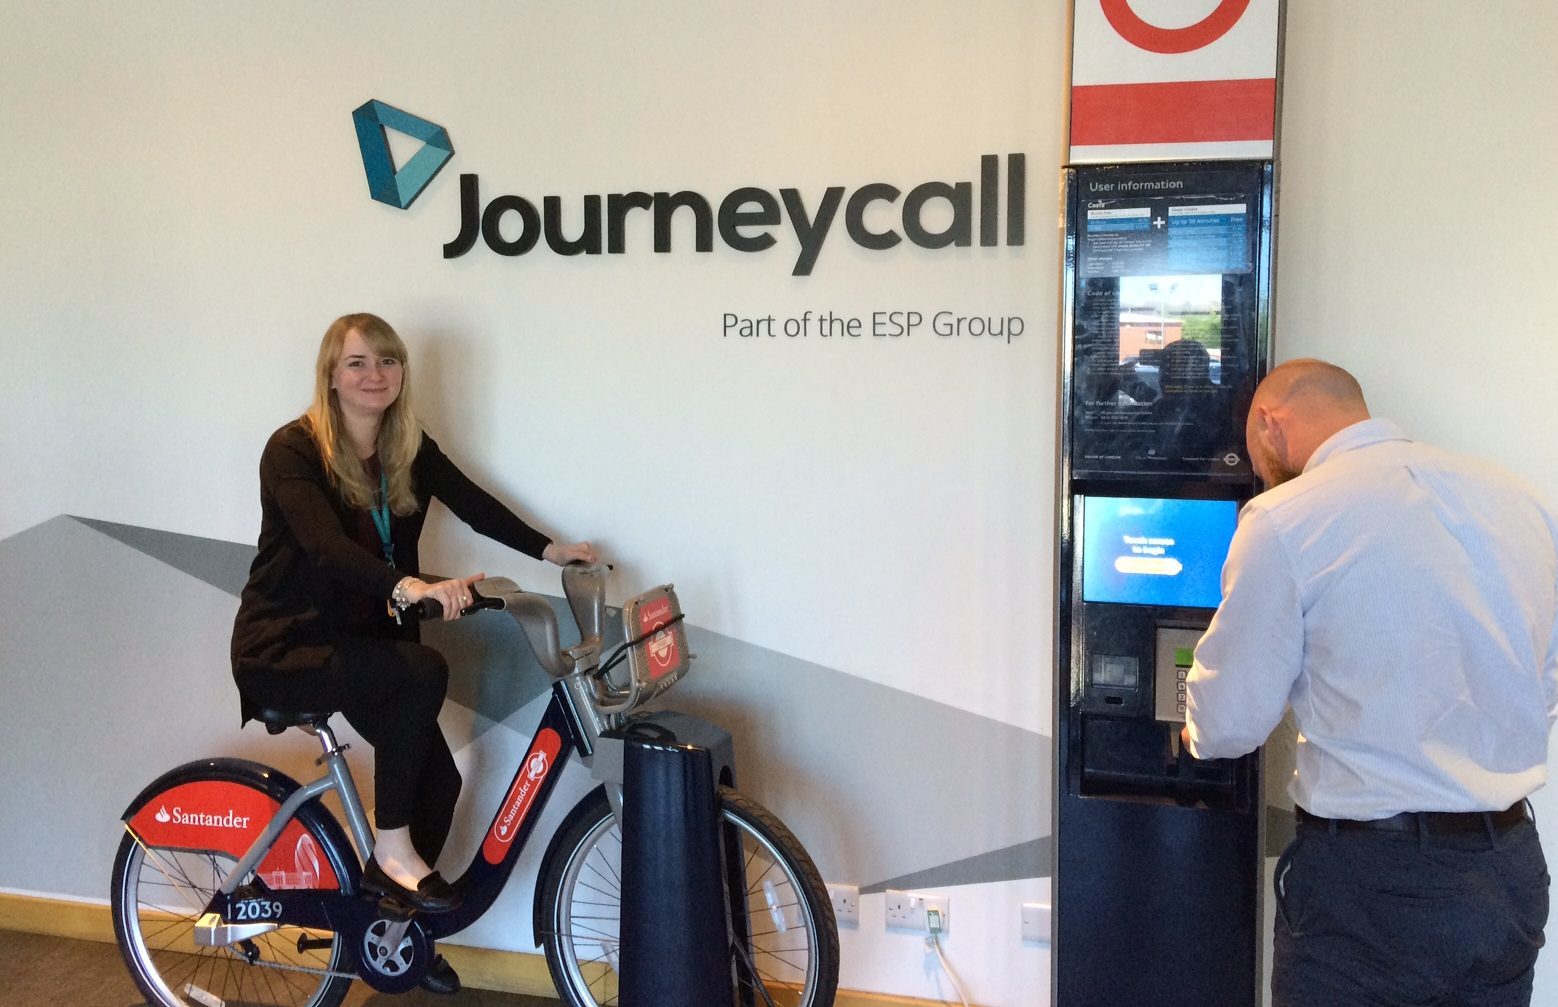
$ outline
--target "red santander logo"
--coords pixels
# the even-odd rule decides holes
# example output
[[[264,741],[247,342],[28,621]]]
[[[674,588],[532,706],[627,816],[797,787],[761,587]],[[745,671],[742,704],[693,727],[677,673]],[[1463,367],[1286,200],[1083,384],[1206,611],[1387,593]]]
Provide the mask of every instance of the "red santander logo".
[[[667,630],[655,633],[646,643],[646,649],[649,659],[651,678],[658,679],[672,669],[680,659],[675,634]],[[673,611],[669,599],[663,597],[645,604],[638,612],[639,625],[641,634],[647,634],[658,630],[668,622]]]
[[[512,844],[529,812],[546,778],[554,767],[562,746],[562,739],[556,731],[545,727],[535,737],[523,763],[523,768],[513,784],[483,843],[482,851],[487,863],[495,865],[500,863]]]

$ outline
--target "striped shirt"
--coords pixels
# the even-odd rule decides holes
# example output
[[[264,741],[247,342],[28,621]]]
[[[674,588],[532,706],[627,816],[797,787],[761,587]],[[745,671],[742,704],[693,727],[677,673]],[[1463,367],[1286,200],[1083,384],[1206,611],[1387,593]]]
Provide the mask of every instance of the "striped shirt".
[[[1223,602],[1197,648],[1187,685],[1187,722],[1191,753],[1202,758],[1232,757],[1257,749],[1291,706],[1300,735],[1290,794],[1297,805],[1322,817],[1371,820],[1406,811],[1475,811],[1507,808],[1545,783],[1548,734],[1558,710],[1558,519],[1527,485],[1496,466],[1412,442],[1390,421],[1371,419],[1344,428],[1318,447],[1301,475],[1246,504],[1222,574]]]

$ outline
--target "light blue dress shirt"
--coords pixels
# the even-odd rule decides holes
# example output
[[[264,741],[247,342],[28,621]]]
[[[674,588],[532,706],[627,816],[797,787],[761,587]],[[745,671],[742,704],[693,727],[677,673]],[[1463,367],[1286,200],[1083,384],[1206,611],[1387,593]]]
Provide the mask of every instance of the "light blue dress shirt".
[[[1290,705],[1300,733],[1290,794],[1297,805],[1321,817],[1372,820],[1407,811],[1480,811],[1506,808],[1545,783],[1548,734],[1558,710],[1558,519],[1528,486],[1497,466],[1412,442],[1390,421],[1371,419],[1344,428],[1317,448],[1301,475],[1251,500],[1243,509],[1222,575],[1223,601],[1196,652],[1187,684],[1187,723],[1191,753],[1204,759],[1241,755],[1261,745]]]

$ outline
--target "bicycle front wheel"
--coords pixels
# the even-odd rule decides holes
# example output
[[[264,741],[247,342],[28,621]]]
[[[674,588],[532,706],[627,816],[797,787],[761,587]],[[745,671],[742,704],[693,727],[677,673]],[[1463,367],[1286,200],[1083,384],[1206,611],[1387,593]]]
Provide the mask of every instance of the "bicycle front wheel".
[[[237,862],[231,855],[147,846],[127,829],[113,867],[111,899],[116,938],[132,977],[149,1004],[164,1007],[333,1007],[342,1002],[352,979],[339,970],[347,951],[340,936],[286,925],[268,933],[224,947],[199,947],[194,940],[194,924]]]
[[[778,819],[752,800],[726,787],[719,794],[727,845],[739,841],[739,854],[730,857],[734,869],[745,876],[731,889],[743,891],[746,939],[733,952],[732,969],[740,1003],[781,1007],[832,1007],[839,969],[837,927],[823,881],[802,845]],[[609,1007],[618,1002],[621,834],[602,787],[588,794],[564,821],[543,859],[538,885],[543,944],[550,971],[562,999],[572,1007]]]

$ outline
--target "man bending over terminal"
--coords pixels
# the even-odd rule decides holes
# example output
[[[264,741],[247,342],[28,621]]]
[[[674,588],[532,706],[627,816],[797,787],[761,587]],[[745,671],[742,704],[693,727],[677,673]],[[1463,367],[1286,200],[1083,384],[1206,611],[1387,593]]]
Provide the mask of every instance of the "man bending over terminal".
[[[1357,380],[1339,367],[1317,360],[1293,360],[1272,370],[1253,396],[1246,433],[1252,464],[1269,489],[1244,506],[1222,575],[1223,602],[1197,648],[1187,687],[1186,748],[1197,758],[1239,757],[1262,744],[1290,706],[1300,734],[1291,788],[1298,833],[1275,867],[1274,1005],[1527,1005],[1548,911],[1548,876],[1527,796],[1545,783],[1548,735],[1558,711],[1558,519],[1529,486],[1495,466],[1413,442],[1392,422],[1371,418]]]

